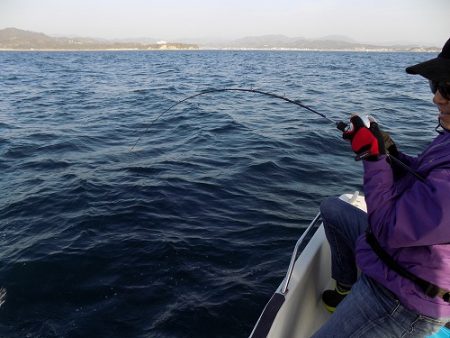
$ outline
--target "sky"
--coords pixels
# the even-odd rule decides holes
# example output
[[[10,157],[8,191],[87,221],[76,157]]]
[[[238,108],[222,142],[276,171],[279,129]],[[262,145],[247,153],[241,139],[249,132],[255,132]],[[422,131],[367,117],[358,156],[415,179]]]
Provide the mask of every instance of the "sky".
[[[54,36],[89,37],[113,39],[138,38],[143,37],[173,41],[189,38],[196,39],[212,38],[217,39],[235,39],[248,36],[279,34],[291,37],[317,38],[332,35],[344,36],[363,43],[411,43],[441,47],[450,36],[450,0],[120,0],[0,0],[0,29],[11,27],[39,32]]]

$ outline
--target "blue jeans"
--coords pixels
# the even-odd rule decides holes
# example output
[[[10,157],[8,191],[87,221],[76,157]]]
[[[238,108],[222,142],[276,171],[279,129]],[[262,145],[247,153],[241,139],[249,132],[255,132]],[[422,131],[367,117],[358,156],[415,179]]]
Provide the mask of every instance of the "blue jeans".
[[[368,226],[368,218],[366,213],[360,209],[335,197],[329,197],[322,202],[320,209],[321,214],[327,239],[330,245],[332,258],[332,278],[341,283],[347,285],[353,285],[357,279],[357,268],[355,258],[355,246],[357,238],[364,233]]]
[[[407,309],[401,304],[391,292],[378,283],[363,274],[357,280],[357,269],[355,261],[355,246],[356,240],[367,228],[367,214],[352,205],[333,197],[323,201],[321,205],[321,212],[326,235],[330,244],[332,259],[332,277],[339,282],[349,285],[353,284],[351,292],[339,305],[334,313],[330,318],[312,337],[423,337],[438,331],[440,327],[444,325],[447,320],[439,320],[424,316]]]

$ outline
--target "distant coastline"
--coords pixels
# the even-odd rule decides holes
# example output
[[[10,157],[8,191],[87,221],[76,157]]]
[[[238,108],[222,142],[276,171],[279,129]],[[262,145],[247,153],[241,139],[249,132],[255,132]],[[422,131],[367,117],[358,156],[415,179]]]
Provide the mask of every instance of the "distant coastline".
[[[0,52],[119,52],[142,51],[190,51],[199,50],[199,48],[165,48],[167,49],[161,48],[156,48],[152,49],[148,48],[147,49],[129,48],[118,48],[114,49],[114,48],[84,49],[46,49],[42,48],[36,49],[31,48],[29,49],[23,49],[1,48],[0,46]]]
[[[440,48],[415,45],[397,45],[383,46],[360,43],[343,39],[330,38],[316,39],[292,38],[281,35],[269,35],[243,38],[235,40],[218,42],[212,41],[205,42],[199,41],[179,42],[153,41],[116,41],[88,38],[51,37],[42,33],[27,31],[15,28],[0,29],[0,51],[36,51],[57,52],[66,51],[70,52],[79,51],[114,51],[174,51],[179,50],[184,51],[188,50],[241,51],[313,51],[336,52],[439,52]]]
[[[119,42],[87,38],[68,38],[64,37],[60,38],[51,37],[42,33],[27,31],[14,28],[7,28],[0,31],[0,50],[3,51],[134,51],[157,50],[195,50],[199,48],[197,45],[184,43],[160,41],[153,43],[129,42]]]
[[[185,51],[189,51],[206,52],[210,51],[225,52],[249,52],[253,51],[268,52],[331,52],[342,52],[365,53],[436,53],[440,51],[431,49],[416,49],[412,50],[384,49],[310,49],[288,48],[270,48],[272,49],[264,48],[210,48],[206,47],[192,48],[182,48],[160,49],[128,49],[124,48],[112,49],[37,49],[15,49],[1,48],[0,46],[0,52],[21,52],[25,53],[38,52],[95,52],[153,52],[164,51],[168,52]]]

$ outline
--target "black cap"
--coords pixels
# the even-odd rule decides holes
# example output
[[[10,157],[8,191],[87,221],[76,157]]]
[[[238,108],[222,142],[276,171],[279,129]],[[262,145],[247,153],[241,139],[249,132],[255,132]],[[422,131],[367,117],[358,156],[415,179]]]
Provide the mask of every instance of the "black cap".
[[[430,80],[437,81],[450,81],[450,38],[445,44],[440,54],[435,58],[406,68],[406,72],[410,74],[418,74]]]

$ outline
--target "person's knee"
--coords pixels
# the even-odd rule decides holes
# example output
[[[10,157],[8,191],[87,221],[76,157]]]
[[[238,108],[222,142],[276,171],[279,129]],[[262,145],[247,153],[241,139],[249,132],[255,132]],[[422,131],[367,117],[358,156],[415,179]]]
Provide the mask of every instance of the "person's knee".
[[[328,197],[324,199],[321,203],[320,208],[320,212],[322,216],[322,220],[323,219],[329,222],[333,222],[334,218],[335,220],[342,210],[342,203],[343,201],[338,198],[339,197]]]

